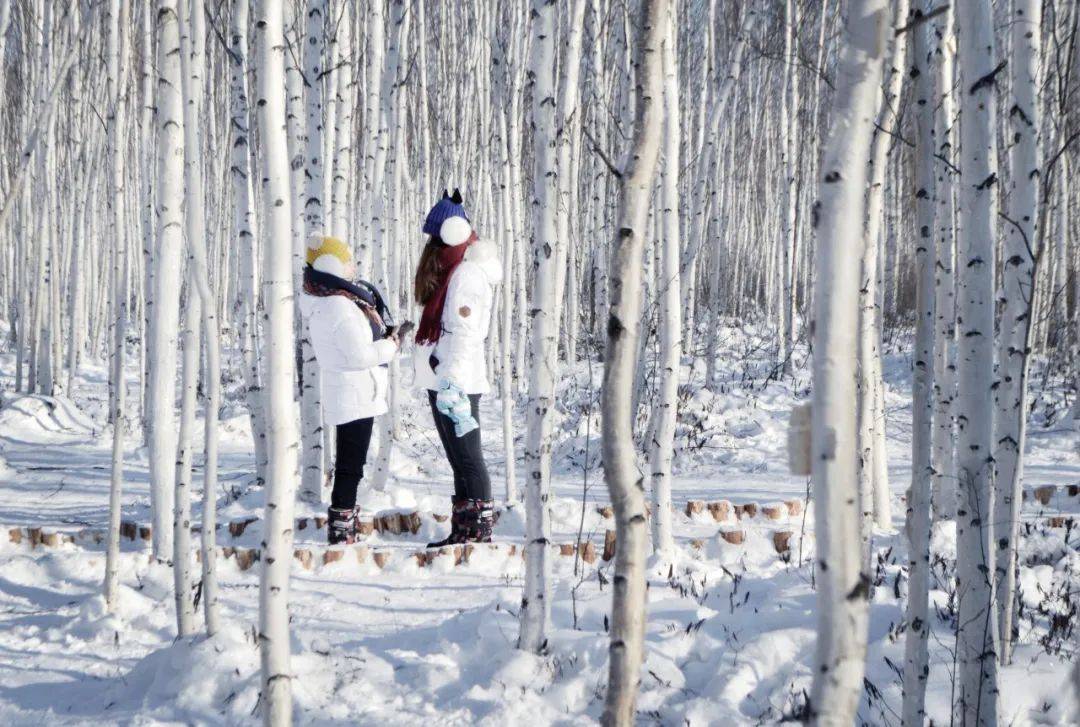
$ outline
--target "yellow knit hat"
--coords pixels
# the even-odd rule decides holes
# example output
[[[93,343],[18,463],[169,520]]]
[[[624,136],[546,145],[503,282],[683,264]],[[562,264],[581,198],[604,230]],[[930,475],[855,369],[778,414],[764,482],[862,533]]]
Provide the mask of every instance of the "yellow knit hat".
[[[352,263],[352,254],[348,245],[338,238],[316,234],[307,239],[306,262],[317,270],[340,277],[344,276],[346,266]]]

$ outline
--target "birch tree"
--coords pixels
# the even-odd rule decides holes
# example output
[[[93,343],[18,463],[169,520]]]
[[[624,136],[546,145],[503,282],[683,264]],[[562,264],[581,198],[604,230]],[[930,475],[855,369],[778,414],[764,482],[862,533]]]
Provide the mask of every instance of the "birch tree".
[[[125,108],[123,89],[126,57],[122,52],[121,32],[126,34],[127,3],[120,0],[110,0],[106,20],[108,30],[106,60],[109,85],[108,144],[110,154],[111,188],[110,205],[112,213],[110,221],[113,250],[112,304],[114,320],[112,381],[113,397],[111,404],[113,428],[109,498],[109,520],[104,587],[105,600],[110,610],[115,610],[118,586],[120,522],[124,459],[123,455],[126,394],[124,349],[127,329],[127,316],[125,247],[121,240],[124,227],[124,169],[120,141]],[[5,2],[0,21],[0,36],[6,27],[8,6]]]
[[[647,532],[643,478],[636,464],[631,408],[640,326],[642,278],[642,254],[659,151],[663,118],[662,49],[668,23],[668,2],[664,0],[642,0],[634,38],[634,123],[628,162],[620,177],[619,208],[609,270],[609,303],[601,409],[604,423],[602,445],[605,476],[614,511],[617,537],[609,653],[609,680],[602,722],[607,725],[631,725],[634,720],[634,705],[640,680],[646,612],[646,589],[645,568]]]
[[[563,241],[557,239],[555,218],[557,213],[557,190],[555,182],[555,89],[554,74],[555,30],[554,5],[544,0],[533,0],[531,8],[532,47],[529,70],[532,86],[532,126],[534,145],[533,205],[534,223],[532,246],[534,279],[531,330],[533,356],[529,379],[525,447],[526,571],[520,618],[518,648],[534,652],[545,650],[551,617],[549,590],[551,564],[548,549],[551,529],[548,502],[550,489],[551,423],[557,361],[557,348],[555,304],[558,250]]]
[[[263,207],[267,230],[263,266],[263,290],[267,367],[267,408],[268,480],[266,488],[261,551],[259,639],[262,671],[262,716],[265,725],[276,727],[292,724],[292,701],[288,607],[290,566],[292,560],[293,512],[298,434],[294,416],[294,339],[290,193],[284,93],[284,62],[283,9],[281,0],[262,0],[256,13],[258,122],[261,141]]]
[[[1028,414],[1027,391],[1035,268],[1041,230],[1037,229],[1041,158],[1039,138],[1041,112],[1037,98],[1041,49],[1041,4],[1035,0],[1012,0],[1011,36],[1009,126],[1012,131],[1009,149],[1010,179],[1001,290],[1003,307],[997,351],[998,380],[995,387],[996,422],[994,460],[997,466],[994,497],[994,540],[997,544],[995,574],[1001,664],[1008,664],[1011,660],[1016,593],[1017,545],[1023,474],[1023,458]]]
[[[184,180],[182,84],[180,62],[180,36],[177,0],[159,0],[157,13],[158,59],[157,109],[158,147],[157,178],[158,223],[157,242],[154,258],[155,274],[150,332],[154,357],[150,369],[149,401],[148,412],[153,554],[157,559],[164,560],[172,555],[172,522],[175,481],[174,457],[178,443],[174,414],[179,322],[179,299],[182,269]]]
[[[682,324],[681,315],[679,198],[678,179],[680,173],[679,72],[676,42],[677,24],[675,3],[669,3],[662,53],[664,134],[663,139],[663,169],[661,186],[662,210],[662,237],[660,254],[660,324],[659,328],[661,376],[649,454],[653,503],[652,531],[654,552],[670,556],[674,549],[671,485],[680,365]]]
[[[914,79],[915,124],[915,259],[916,263],[915,338],[912,367],[912,479],[907,501],[908,571],[909,581],[906,614],[903,720],[908,725],[921,725],[924,720],[925,690],[929,672],[928,639],[929,619],[931,492],[933,476],[932,444],[935,311],[935,248],[934,219],[936,204],[934,157],[936,149],[933,103],[934,82],[930,36],[932,29],[924,14],[930,9],[917,0],[907,26],[915,37],[909,75]]]
[[[1001,66],[997,64],[990,1],[974,0],[956,6],[960,77],[960,170],[957,255],[958,283],[957,335],[957,469],[959,492],[957,515],[957,598],[959,603],[957,627],[958,682],[955,720],[966,725],[997,725],[997,628],[993,594],[995,569],[994,561],[992,465],[993,444],[994,250],[996,211],[997,154],[994,134],[996,119],[994,91]]]
[[[865,208],[864,195],[878,89],[881,78],[888,23],[885,0],[851,0],[844,27],[837,70],[833,121],[825,148],[816,224],[818,239],[815,262],[812,440],[812,475],[819,572],[818,633],[810,711],[815,724],[846,725],[853,723],[861,694],[867,634],[869,575],[859,539],[859,494],[856,481],[855,362],[854,322],[858,311],[859,262],[854,253],[860,246]]]

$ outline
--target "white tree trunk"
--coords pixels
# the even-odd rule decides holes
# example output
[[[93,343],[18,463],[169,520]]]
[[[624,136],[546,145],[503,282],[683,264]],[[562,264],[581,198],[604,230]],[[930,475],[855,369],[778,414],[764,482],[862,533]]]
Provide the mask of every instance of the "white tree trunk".
[[[124,375],[127,304],[127,287],[125,259],[126,248],[122,241],[124,226],[124,165],[120,142],[125,105],[122,93],[127,58],[121,54],[121,32],[126,35],[127,3],[120,0],[109,0],[107,20],[108,37],[106,51],[110,112],[106,121],[108,126],[109,168],[111,175],[110,218],[110,233],[113,243],[113,296],[112,305],[114,321],[112,382],[113,398],[111,405],[113,429],[109,499],[109,521],[104,586],[105,601],[110,611],[115,610],[118,585],[121,496],[123,481],[124,414],[126,389]],[[0,18],[0,36],[6,27],[7,2]]]
[[[189,315],[195,313],[194,297],[202,304],[197,308],[205,343],[204,470],[201,535],[202,596],[208,634],[213,635],[219,628],[219,615],[215,548],[218,430],[218,411],[221,385],[220,344],[217,298],[211,287],[207,260],[204,182],[202,168],[204,151],[202,129],[203,74],[205,70],[205,13],[203,0],[181,0],[189,9],[188,17],[189,31],[182,35],[183,90],[184,94],[185,175],[188,197],[186,220],[191,280]],[[194,398],[199,362],[197,339],[188,341],[185,330],[185,396],[181,428],[194,426]],[[181,452],[187,455],[182,474],[190,484],[192,458],[190,438],[193,433],[189,430],[181,442]],[[188,346],[195,354],[192,363],[191,422],[185,421],[188,415],[187,382]],[[190,523],[187,523],[184,540],[190,539]],[[194,331],[200,329],[191,322]]]
[[[928,644],[929,619],[931,488],[933,477],[932,444],[935,307],[935,221],[936,196],[934,155],[936,151],[933,98],[934,94],[933,58],[930,39],[933,28],[922,17],[930,9],[923,0],[918,0],[909,17],[914,37],[910,74],[914,81],[915,119],[915,249],[916,281],[915,340],[912,377],[912,480],[907,500],[906,529],[909,542],[909,582],[906,618],[903,711],[904,725],[922,725],[925,717],[925,692],[929,671]]]
[[[677,50],[677,23],[675,3],[669,3],[662,57],[664,128],[663,143],[662,204],[662,238],[660,242],[660,292],[659,354],[660,378],[655,422],[649,455],[653,505],[652,528],[654,553],[670,556],[674,550],[671,485],[682,343],[680,264],[680,231],[679,226],[680,200],[678,187],[680,171],[679,146],[680,142],[679,69]]]
[[[326,38],[325,24],[327,9],[326,0],[306,0],[306,24],[302,62],[307,85],[305,91],[306,145],[303,154],[304,173],[303,214],[305,225],[305,237],[317,234],[334,234],[345,235],[345,231],[327,230],[325,165],[323,156],[326,142],[324,131],[325,116],[323,102]],[[324,438],[321,404],[320,373],[307,329],[302,321],[298,321],[300,328],[299,352],[301,363],[301,383],[300,396],[302,444],[300,498],[313,504],[321,504],[324,481]],[[294,264],[294,279],[298,284],[302,278],[303,258],[299,256]]]
[[[617,539],[609,653],[609,682],[602,721],[606,725],[628,726],[634,723],[634,705],[640,680],[646,612],[646,589],[645,566],[648,533],[642,475],[636,464],[631,405],[641,320],[642,257],[663,124],[662,46],[668,22],[667,0],[642,0],[635,40],[635,114],[629,160],[621,178],[620,205],[610,265],[609,288],[610,299],[602,397],[604,471],[615,515]]]
[[[180,33],[177,0],[159,0],[156,23],[158,36],[157,67],[160,81],[157,85],[158,163],[157,177],[158,227],[151,328],[153,359],[150,366],[149,404],[148,409],[153,555],[161,561],[172,554],[172,523],[175,477],[174,459],[176,450],[175,390],[179,325],[179,296],[181,285],[183,234],[183,121],[180,56]]]
[[[885,412],[879,404],[881,398],[881,338],[878,275],[879,254],[882,246],[881,224],[889,149],[898,120],[898,103],[903,80],[907,46],[907,34],[900,34],[893,39],[890,60],[884,70],[885,83],[878,107],[871,148],[864,246],[862,250],[858,349],[859,353],[858,424],[858,474],[861,503],[861,532],[864,556],[869,564],[872,552],[873,526],[884,529],[891,528],[891,505],[886,463],[878,461],[878,441],[884,442]],[[893,9],[894,27],[901,27],[908,16],[909,0],[897,0]]]
[[[1036,0],[1012,0],[1009,123],[1012,132],[1009,153],[1011,190],[1009,194],[1000,300],[1004,299],[997,352],[996,423],[994,460],[998,467],[995,484],[993,524],[996,544],[997,614],[1000,630],[1000,661],[1005,665],[1011,661],[1013,623],[1016,593],[1017,545],[1023,474],[1023,459],[1027,418],[1027,381],[1029,362],[1029,338],[1033,311],[1031,303],[1038,242],[1042,232],[1037,227],[1041,158],[1039,145],[1040,109],[1037,97],[1041,42],[1041,3]]]
[[[957,595],[959,603],[957,634],[958,683],[955,720],[970,727],[997,725],[997,633],[994,600],[994,562],[992,466],[993,442],[994,244],[996,229],[996,186],[997,177],[995,76],[998,71],[990,0],[970,0],[956,7],[960,76],[961,149],[957,270],[959,274],[957,377],[957,467],[959,494],[957,517]]]
[[[936,519],[953,520],[956,512],[955,426],[953,407],[956,389],[955,359],[956,353],[955,238],[954,171],[950,166],[955,155],[954,132],[953,128],[955,107],[953,95],[955,38],[953,32],[953,9],[948,7],[936,25],[935,134],[940,159],[937,164],[936,197],[937,261],[935,283],[936,289],[935,312],[937,318],[935,342],[933,464],[934,469],[933,502]]]
[[[854,721],[863,685],[870,578],[860,545],[859,502],[856,467],[855,323],[858,315],[859,261],[854,252],[861,248],[865,211],[864,198],[872,132],[889,20],[885,0],[853,0],[849,5],[838,63],[834,114],[823,161],[817,227],[814,358],[812,446],[812,472],[819,568],[818,641],[810,710],[816,724],[849,725]]]
[[[258,50],[258,116],[262,153],[263,202],[267,233],[264,260],[264,323],[266,336],[267,382],[268,481],[265,492],[261,562],[259,637],[262,667],[262,712],[264,724],[275,727],[292,724],[292,713],[289,620],[288,616],[289,578],[292,556],[293,512],[298,435],[295,418],[294,389],[293,292],[291,264],[291,233],[290,188],[284,100],[284,63],[283,10],[281,0],[263,0],[256,14]]]
[[[557,239],[556,226],[557,205],[556,170],[555,86],[554,79],[555,31],[554,5],[544,0],[532,0],[532,48],[530,62],[533,101],[532,118],[534,145],[534,209],[533,256],[534,288],[531,306],[531,337],[533,356],[530,373],[524,457],[527,475],[525,490],[526,522],[526,571],[520,618],[519,649],[535,652],[545,650],[551,617],[550,590],[551,564],[548,549],[550,538],[550,514],[548,506],[550,483],[551,426],[558,348],[555,307],[558,249],[563,242]]]

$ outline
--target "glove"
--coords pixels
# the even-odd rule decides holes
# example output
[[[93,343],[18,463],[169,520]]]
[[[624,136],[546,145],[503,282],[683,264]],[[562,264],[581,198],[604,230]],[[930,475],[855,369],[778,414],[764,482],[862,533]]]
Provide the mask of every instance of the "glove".
[[[455,429],[455,435],[459,438],[480,427],[472,414],[469,399],[458,385],[448,380],[442,380],[436,395],[436,409],[453,422]]]

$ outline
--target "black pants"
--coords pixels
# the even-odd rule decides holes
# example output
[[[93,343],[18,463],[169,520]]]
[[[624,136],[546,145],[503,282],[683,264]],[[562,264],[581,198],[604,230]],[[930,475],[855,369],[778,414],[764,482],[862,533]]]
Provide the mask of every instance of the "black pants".
[[[344,509],[352,509],[355,505],[358,485],[362,477],[372,434],[374,418],[368,417],[336,426],[336,446],[334,480],[330,507]]]
[[[429,400],[437,431],[453,471],[455,497],[461,499],[492,500],[491,485],[481,447],[481,434],[478,428],[461,437],[456,436],[453,420],[438,411],[436,404],[436,392],[428,390]],[[481,394],[469,395],[472,416],[479,424],[479,406]]]

